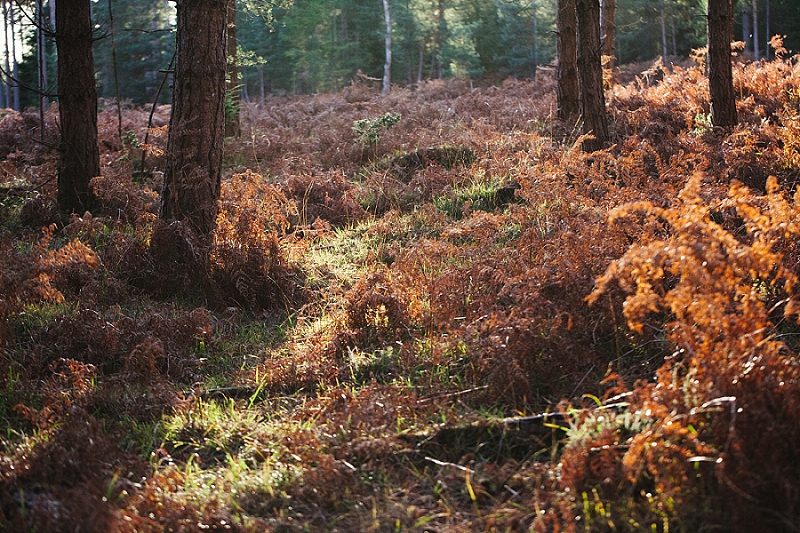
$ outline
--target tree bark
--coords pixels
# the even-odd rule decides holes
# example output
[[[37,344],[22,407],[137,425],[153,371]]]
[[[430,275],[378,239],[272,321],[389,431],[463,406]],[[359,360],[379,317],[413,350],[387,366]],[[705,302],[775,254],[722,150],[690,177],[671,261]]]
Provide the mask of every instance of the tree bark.
[[[760,53],[759,46],[760,48],[759,37],[757,0],[752,0],[752,9],[753,31],[753,43],[754,59],[757,63],[760,59]]]
[[[708,0],[708,41],[710,80],[709,79],[711,107],[712,125],[727,128],[735,126],[738,122],[732,73],[732,61],[731,44],[733,33],[733,5],[732,0]]]
[[[162,194],[160,217],[166,222],[183,221],[200,237],[209,238],[215,227],[220,192],[223,149],[226,59],[226,14],[227,0],[177,0],[176,66],[174,76],[173,103],[166,154],[166,164]]]
[[[558,116],[560,120],[565,121],[571,120],[580,113],[579,96],[579,85],[577,67],[577,36],[575,0],[557,0],[557,52],[558,56],[557,79],[557,90]]]
[[[603,0],[602,4],[601,19],[601,37],[602,41],[601,52],[602,56],[606,58],[606,66],[609,70],[611,74],[611,78],[612,84],[614,79],[615,57],[615,22],[616,0]]]
[[[607,142],[609,137],[608,130],[603,87],[600,34],[600,12],[599,0],[576,0],[577,23],[578,31],[578,54],[577,59],[580,94],[581,115],[583,119],[583,133],[595,137],[583,140],[582,147],[583,151],[595,151],[603,148]]]
[[[227,0],[227,30],[226,39],[227,59],[226,68],[227,72],[226,79],[225,133],[225,137],[240,137],[241,133],[239,112],[241,100],[237,52],[236,5],[236,0]]]
[[[384,70],[381,95],[385,96],[390,92],[391,78],[392,50],[392,26],[388,0],[382,0],[384,13],[385,29],[385,37],[384,41],[385,49],[385,57]]]
[[[89,183],[92,178],[100,174],[97,126],[97,98],[92,48],[91,0],[59,0],[56,12],[56,41],[58,58],[59,113],[61,126],[60,161],[58,171],[58,202],[60,210],[66,213],[75,212],[81,214],[92,206],[93,196]]]

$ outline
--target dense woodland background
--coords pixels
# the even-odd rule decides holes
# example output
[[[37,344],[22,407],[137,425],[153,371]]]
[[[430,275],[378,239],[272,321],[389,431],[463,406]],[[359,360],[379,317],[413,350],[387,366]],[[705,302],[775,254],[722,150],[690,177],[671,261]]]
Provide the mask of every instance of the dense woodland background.
[[[385,25],[381,0],[318,0],[305,2],[248,0],[235,2],[242,97],[258,104],[269,94],[308,94],[339,90],[347,86],[359,71],[372,78],[383,77]],[[423,80],[457,77],[470,79],[477,83],[494,83],[506,78],[533,79],[539,71],[551,71],[555,56],[555,1],[533,0],[391,0],[393,57],[391,78],[396,85],[412,86]],[[165,71],[170,70],[174,52],[175,4],[166,0],[98,0],[92,3],[96,30],[95,61],[100,98],[119,98],[137,104],[170,100],[171,90],[159,90]],[[688,58],[692,50],[706,45],[705,1],[699,0],[617,0],[615,52],[618,66],[663,57],[664,64]],[[3,3],[4,25],[9,47],[15,54],[5,59],[5,68],[23,87],[17,96],[0,92],[0,106],[18,109],[39,105],[39,95],[25,87],[56,93],[55,47],[46,29],[53,26],[53,1],[7,1]],[[784,45],[790,52],[800,50],[800,5],[792,0],[736,1],[735,37],[746,43],[750,57],[769,59],[768,40],[775,34],[785,36]],[[35,24],[40,10],[45,30],[41,38]],[[44,62],[44,78],[40,79],[39,63]]]
[[[99,175],[92,175],[90,210],[72,213],[59,208],[65,120],[46,95],[7,85],[4,102],[29,108],[0,110],[0,528],[7,531],[102,532],[304,531],[537,532],[796,531],[800,518],[800,85],[796,2],[758,1],[736,6],[736,34],[787,34],[755,49],[734,45],[735,125],[716,126],[710,101],[703,5],[686,2],[617,3],[617,66],[603,73],[608,143],[589,151],[579,121],[559,119],[553,58],[553,7],[543,2],[392,1],[394,55],[391,91],[381,94],[384,41],[382,2],[239,3],[237,21],[242,77],[239,134],[218,134],[222,175],[213,224],[202,242],[165,214],[161,200],[169,168],[170,106],[151,106],[161,85],[164,104],[186,78],[170,81],[175,19],[169,3],[92,2],[96,24]],[[50,19],[49,3],[3,2],[6,27],[22,34],[18,81],[52,89],[55,63],[46,31],[38,54],[31,19]],[[224,59],[216,56],[214,73],[221,88]]]

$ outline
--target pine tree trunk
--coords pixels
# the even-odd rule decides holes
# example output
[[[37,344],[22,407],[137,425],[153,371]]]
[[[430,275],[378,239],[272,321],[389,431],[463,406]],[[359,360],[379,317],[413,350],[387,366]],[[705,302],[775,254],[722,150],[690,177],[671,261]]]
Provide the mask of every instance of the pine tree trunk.
[[[616,0],[603,0],[602,4],[601,21],[601,36],[602,42],[601,49],[601,53],[606,59],[606,68],[610,71],[612,84],[614,80],[615,56],[615,22]]]
[[[220,192],[223,149],[226,57],[226,14],[227,0],[177,0],[176,64],[174,78],[173,103],[166,154],[166,163],[160,215],[165,222],[184,221],[201,238],[209,238],[215,227]]]
[[[733,7],[732,0],[708,0],[708,34],[709,38],[708,47],[709,52],[711,112],[713,125],[726,128],[735,126],[738,122],[732,74],[732,63],[731,44],[733,33]]]
[[[578,35],[578,54],[577,59],[580,93],[581,115],[583,119],[583,133],[594,137],[584,141],[581,148],[585,151],[592,151],[602,149],[607,142],[609,137],[608,130],[603,87],[602,68],[600,48],[600,13],[599,0],[576,0],[576,4]]]
[[[226,95],[225,118],[225,137],[239,137],[241,134],[239,110],[241,100],[239,74],[237,52],[236,5],[235,0],[227,0],[227,35],[226,39],[227,59],[226,66],[227,70],[226,81],[227,79]]]
[[[58,202],[60,210],[66,213],[75,212],[81,214],[91,207],[93,197],[88,181],[100,174],[97,126],[97,98],[92,48],[91,0],[61,0],[57,6],[56,19],[56,39],[58,58],[59,111],[61,127],[61,150],[58,174]]]
[[[574,119],[580,113],[579,100],[579,85],[577,67],[577,36],[575,0],[557,0],[557,52],[558,56],[557,83],[558,116],[561,121],[568,121]]]

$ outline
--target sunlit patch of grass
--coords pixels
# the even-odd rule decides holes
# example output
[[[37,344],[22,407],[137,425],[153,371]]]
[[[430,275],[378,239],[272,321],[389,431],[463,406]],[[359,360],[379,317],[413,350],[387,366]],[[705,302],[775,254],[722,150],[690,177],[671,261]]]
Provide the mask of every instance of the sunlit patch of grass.
[[[437,210],[453,219],[458,220],[474,211],[481,211],[492,212],[504,208],[510,203],[517,203],[523,201],[514,194],[519,185],[503,176],[495,176],[484,179],[483,173],[478,173],[467,183],[453,188],[449,193],[434,198],[433,203]]]
[[[294,317],[283,313],[257,318],[246,316],[235,311],[237,315],[221,318],[213,339],[203,350],[204,366],[206,373],[206,388],[220,387],[234,385],[249,375],[257,365],[263,361],[272,351],[278,349],[287,340],[289,333],[294,326]]]

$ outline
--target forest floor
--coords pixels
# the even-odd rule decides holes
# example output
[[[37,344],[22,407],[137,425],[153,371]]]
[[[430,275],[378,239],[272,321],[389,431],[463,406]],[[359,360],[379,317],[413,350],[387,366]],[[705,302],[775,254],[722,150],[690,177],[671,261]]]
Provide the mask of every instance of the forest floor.
[[[191,267],[158,256],[158,198],[169,109],[161,107],[148,131],[149,110],[124,106],[120,125],[115,104],[105,102],[99,116],[102,175],[93,181],[98,203],[93,213],[62,219],[55,204],[57,113],[51,108],[40,144],[38,114],[3,111],[0,120],[0,393],[0,528],[9,531],[698,531],[702,529],[795,531],[800,519],[800,366],[798,362],[796,284],[800,261],[800,198],[793,197],[800,171],[800,67],[790,58],[735,67],[740,125],[728,132],[711,127],[706,79],[700,67],[653,68],[606,92],[613,145],[597,153],[582,153],[578,126],[557,121],[554,83],[546,72],[533,81],[507,81],[498,87],[474,88],[461,81],[433,81],[380,98],[378,88],[357,81],[340,94],[268,98],[264,105],[242,108],[242,138],[226,140],[226,168],[217,230],[207,258]]]

